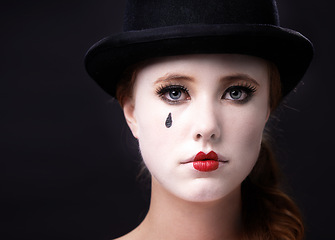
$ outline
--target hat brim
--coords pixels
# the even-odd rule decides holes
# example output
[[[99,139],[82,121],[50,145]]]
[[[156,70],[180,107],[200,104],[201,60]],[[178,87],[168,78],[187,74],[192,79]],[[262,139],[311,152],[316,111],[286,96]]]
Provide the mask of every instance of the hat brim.
[[[123,74],[126,68],[134,64],[149,59],[159,57],[192,54],[212,54],[229,53],[250,55],[260,57],[276,64],[279,70],[282,83],[282,92],[285,97],[300,81],[308,67],[312,59],[314,50],[311,42],[301,34],[295,31],[272,25],[246,24],[240,25],[235,24],[201,25],[197,24],[195,25],[183,25],[119,33],[105,38],[98,42],[89,49],[85,57],[85,63],[86,69],[90,76],[111,96],[115,96],[116,88],[117,83]]]

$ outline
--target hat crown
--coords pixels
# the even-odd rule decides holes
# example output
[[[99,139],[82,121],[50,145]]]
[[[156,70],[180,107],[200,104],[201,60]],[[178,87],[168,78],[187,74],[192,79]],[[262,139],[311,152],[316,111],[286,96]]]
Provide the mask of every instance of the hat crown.
[[[210,1],[206,0],[128,0],[125,14],[124,25],[124,31],[130,31],[147,29],[164,27],[177,25],[198,24],[262,24],[279,25],[279,21],[278,12],[275,0],[214,0]]]

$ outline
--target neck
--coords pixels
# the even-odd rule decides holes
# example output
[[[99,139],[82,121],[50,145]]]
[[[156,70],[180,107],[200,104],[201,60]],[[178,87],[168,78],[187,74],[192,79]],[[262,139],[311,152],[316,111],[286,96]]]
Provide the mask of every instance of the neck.
[[[182,240],[187,239],[198,240],[235,239],[239,239],[238,236],[241,230],[241,198],[240,187],[232,193],[222,199],[211,202],[202,203],[186,201],[175,196],[168,192],[158,184],[154,178],[152,184],[152,191],[150,209],[145,219],[136,231],[140,237],[139,239],[169,239]]]

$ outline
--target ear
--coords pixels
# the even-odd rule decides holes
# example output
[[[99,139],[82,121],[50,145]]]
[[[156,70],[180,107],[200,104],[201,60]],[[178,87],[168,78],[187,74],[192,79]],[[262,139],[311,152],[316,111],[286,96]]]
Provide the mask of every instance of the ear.
[[[135,138],[138,138],[138,127],[137,122],[135,116],[135,104],[133,99],[131,98],[127,98],[124,102],[123,106],[123,110],[126,121],[132,133]]]

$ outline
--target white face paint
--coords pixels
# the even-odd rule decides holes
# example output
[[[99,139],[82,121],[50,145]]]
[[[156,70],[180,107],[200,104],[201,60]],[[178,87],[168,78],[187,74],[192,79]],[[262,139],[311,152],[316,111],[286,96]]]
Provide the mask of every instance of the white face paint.
[[[263,60],[255,57],[241,55],[223,54],[221,55],[192,55],[163,58],[141,69],[138,73],[134,88],[134,100],[126,102],[124,108],[127,121],[134,135],[138,139],[142,156],[147,167],[152,175],[153,180],[166,190],[179,198],[190,201],[201,202],[212,201],[220,199],[239,188],[242,182],[251,171],[258,157],[264,127],[269,115],[269,84],[267,63]],[[223,160],[217,169],[209,172],[202,172],[194,169],[192,161],[199,151],[206,153],[213,151],[217,153],[219,160]],[[165,127],[165,122],[170,112],[174,123],[170,128]]]

